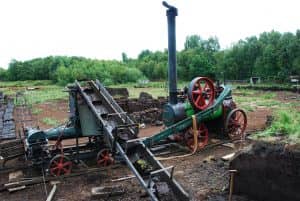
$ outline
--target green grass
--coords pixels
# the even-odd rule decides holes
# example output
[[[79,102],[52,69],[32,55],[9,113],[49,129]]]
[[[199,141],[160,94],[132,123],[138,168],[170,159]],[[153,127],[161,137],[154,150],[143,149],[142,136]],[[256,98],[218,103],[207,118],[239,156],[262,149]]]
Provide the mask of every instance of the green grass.
[[[256,104],[257,106],[266,107],[280,106],[281,104],[279,101],[266,99],[267,100],[260,100],[256,102]]]
[[[168,93],[166,85],[168,83],[161,81],[158,81],[154,82],[150,82],[144,85],[142,86],[144,87],[135,87],[139,84],[133,83],[122,84],[116,85],[111,85],[107,87],[118,88],[127,88],[129,92],[129,97],[132,98],[138,98],[141,91],[142,92],[146,92],[150,94],[155,98],[159,97],[160,96],[168,96]],[[178,82],[178,88],[181,89],[188,85],[188,82]]]
[[[33,107],[32,110],[32,114],[36,115],[41,113],[43,110],[39,108]]]
[[[247,112],[251,112],[255,111],[255,108],[252,106],[248,105],[244,105],[242,108]]]
[[[27,100],[27,104],[34,104],[43,103],[49,101],[62,99],[66,100],[68,98],[68,94],[67,92],[63,92],[64,88],[56,85],[48,85],[50,86],[46,86],[41,89],[38,90],[26,91],[25,94]]]
[[[235,94],[235,93],[239,95],[240,96],[251,96],[255,94],[256,93],[258,92],[254,90],[242,89],[234,89],[233,94]]]
[[[142,84],[144,85],[142,87],[140,84],[141,88],[161,88],[165,89],[168,87],[166,87],[168,83],[165,81],[152,81],[154,82],[150,82],[146,84]],[[137,83],[126,83],[124,84],[110,85],[107,87],[113,87],[117,88],[119,87],[130,88],[139,87],[139,84]],[[188,85],[189,83],[190,82],[180,81],[177,83],[178,87],[179,88],[183,88],[183,87]]]
[[[41,103],[54,100],[63,99],[67,99],[68,95],[68,93],[64,92],[63,93],[64,87],[56,85],[53,84],[52,81],[48,80],[36,80],[34,81],[26,81],[4,82],[0,82],[0,91],[4,91],[4,94],[9,95],[15,97],[16,93],[19,92],[23,92],[25,95],[26,100],[28,105],[36,104],[37,103]],[[32,90],[28,90],[28,87],[37,87],[37,89]]]
[[[8,81],[6,82],[0,81],[0,88],[13,87],[22,87],[39,86],[44,86],[53,84],[53,81],[49,80],[29,80],[25,81]]]
[[[265,92],[264,94],[260,96],[261,98],[269,100],[270,99],[274,99],[276,97],[276,93],[272,92]]]
[[[162,96],[166,97],[168,94],[168,92],[163,88],[127,88],[129,92],[129,97],[132,98],[138,98],[141,92],[146,92],[150,94],[155,98],[160,97],[158,96]]]
[[[264,131],[257,133],[256,136],[258,138],[267,138],[271,136],[284,136],[291,140],[296,141],[300,141],[300,123],[299,125],[300,119],[300,113],[297,111],[289,109],[281,109],[275,112],[275,118],[270,127],[268,128]]]
[[[50,118],[46,117],[47,118],[43,118],[42,121],[44,124],[51,126],[55,126],[59,125],[59,122],[55,119]]]

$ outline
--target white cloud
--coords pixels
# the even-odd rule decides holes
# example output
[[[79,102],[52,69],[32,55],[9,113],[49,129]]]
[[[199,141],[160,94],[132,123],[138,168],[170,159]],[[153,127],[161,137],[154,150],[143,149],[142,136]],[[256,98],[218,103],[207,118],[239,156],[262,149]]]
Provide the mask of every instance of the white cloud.
[[[0,4],[0,66],[7,67],[9,61],[14,58],[19,60],[23,60],[51,55],[72,55],[103,59],[121,59],[121,52],[125,52],[131,57],[136,57],[139,52],[144,49],[157,50],[162,50],[167,47],[167,35],[165,9],[161,4],[160,0],[75,0],[12,0],[6,1],[2,0]],[[217,35],[223,48],[227,47],[232,43],[251,35],[256,35],[264,31],[269,31],[273,29],[283,32],[289,31],[294,32],[299,28],[300,11],[298,12],[299,4],[297,0],[275,0],[271,1],[265,0],[193,0],[188,1],[178,0],[173,0],[168,2],[175,5],[179,8],[179,15],[177,19],[177,47],[182,50],[186,35],[198,34],[205,38]]]

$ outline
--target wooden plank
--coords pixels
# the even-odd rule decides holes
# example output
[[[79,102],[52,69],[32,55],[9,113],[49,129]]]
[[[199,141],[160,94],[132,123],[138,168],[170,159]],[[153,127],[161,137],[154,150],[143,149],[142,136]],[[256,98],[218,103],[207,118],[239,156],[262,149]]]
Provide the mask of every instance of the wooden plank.
[[[27,187],[25,185],[21,185],[23,186],[19,186],[14,188],[8,188],[8,190],[10,193],[21,190],[25,189]]]
[[[61,180],[66,178],[78,176],[90,173],[94,173],[96,172],[101,173],[106,170],[113,169],[120,167],[120,165],[113,165],[115,166],[111,166],[100,168],[93,168],[75,173],[70,174],[68,175],[64,175],[57,177],[49,176],[45,178],[45,180],[44,181],[43,177],[37,177],[29,179],[19,180],[21,181],[12,182],[5,184],[1,187],[0,188],[0,192],[8,189],[9,188],[20,187],[18,186],[26,185],[24,186],[38,184],[40,183],[47,182],[54,180]]]
[[[53,198],[57,188],[56,184],[54,184],[51,191],[48,196],[46,201],[52,201]]]
[[[119,186],[110,186],[94,187],[92,188],[91,193],[93,198],[104,198],[108,197],[121,195],[125,193],[125,191],[122,187],[122,186],[117,185]]]
[[[235,153],[231,153],[226,155],[220,158],[222,158],[222,160],[227,161],[228,161],[234,157]]]

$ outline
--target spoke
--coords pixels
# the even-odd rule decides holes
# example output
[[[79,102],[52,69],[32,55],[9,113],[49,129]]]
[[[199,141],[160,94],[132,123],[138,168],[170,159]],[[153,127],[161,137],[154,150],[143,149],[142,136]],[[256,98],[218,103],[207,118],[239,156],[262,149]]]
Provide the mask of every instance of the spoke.
[[[199,90],[196,90],[192,91],[192,94],[201,94],[201,91]]]
[[[72,169],[69,169],[63,168],[64,173],[68,173],[66,174],[70,173],[70,170]]]
[[[58,169],[57,176],[60,176],[61,172],[61,169]]]
[[[69,160],[67,163],[66,161],[63,165],[63,167],[68,166],[72,165],[71,164],[71,162]]]
[[[242,113],[239,113],[239,115],[237,115],[236,120],[238,121],[242,115]]]
[[[204,98],[205,97],[201,97],[200,102],[201,106],[203,106],[207,104]]]
[[[114,162],[113,158],[108,159],[110,160],[111,164]]]
[[[98,160],[98,164],[100,164],[104,162],[106,160],[104,159],[100,159],[102,160]]]
[[[245,121],[244,117],[240,119],[239,123],[242,125],[246,124],[245,123]]]
[[[198,87],[200,91],[204,91],[202,89],[200,80],[196,83],[198,83]]]
[[[58,169],[58,167],[55,167],[50,169],[52,170],[50,171],[54,171]]]
[[[60,159],[59,163],[63,163],[63,156],[61,156]]]
[[[202,98],[201,95],[199,95],[196,100],[195,102],[198,104],[201,98]]]

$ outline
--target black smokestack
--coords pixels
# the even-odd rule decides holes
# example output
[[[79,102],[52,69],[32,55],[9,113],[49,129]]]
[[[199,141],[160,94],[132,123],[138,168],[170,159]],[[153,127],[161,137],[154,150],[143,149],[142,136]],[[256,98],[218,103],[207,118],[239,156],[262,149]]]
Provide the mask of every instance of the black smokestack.
[[[163,5],[169,9],[166,12],[168,24],[168,72],[169,92],[169,103],[172,104],[177,104],[177,80],[176,61],[176,34],[175,29],[176,27],[175,18],[178,14],[177,8],[173,7],[174,6],[168,5],[164,0]]]

